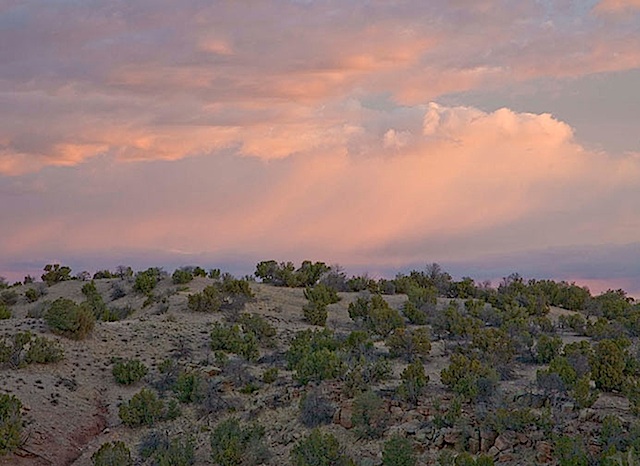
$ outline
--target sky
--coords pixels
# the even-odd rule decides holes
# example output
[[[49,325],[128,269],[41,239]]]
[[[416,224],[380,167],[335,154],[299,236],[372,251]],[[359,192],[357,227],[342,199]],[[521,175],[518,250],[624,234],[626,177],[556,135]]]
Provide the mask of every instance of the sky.
[[[199,265],[250,274],[259,260],[319,260],[344,266],[348,272],[389,277],[436,261],[456,277],[497,280],[515,271],[529,278],[555,278],[589,286],[595,292],[621,287],[640,299],[640,0],[399,0],[394,2],[371,0],[135,0],[0,0],[0,275],[18,281],[28,273],[39,277],[44,264],[58,262],[88,272],[123,264],[135,267]]]

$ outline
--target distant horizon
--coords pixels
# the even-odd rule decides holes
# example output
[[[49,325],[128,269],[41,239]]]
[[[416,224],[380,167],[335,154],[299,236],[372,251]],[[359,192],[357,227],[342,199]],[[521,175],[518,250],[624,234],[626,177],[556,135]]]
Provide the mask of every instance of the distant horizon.
[[[108,270],[114,273],[118,266],[130,266],[134,272],[143,271],[151,267],[157,267],[170,273],[179,268],[200,266],[207,271],[217,268],[238,277],[250,276],[255,277],[256,265],[262,260],[275,260],[279,262],[293,262],[297,269],[303,260],[310,260],[324,262],[330,266],[339,266],[347,276],[366,275],[374,279],[393,279],[399,274],[407,274],[413,270],[424,271],[432,262],[440,265],[443,271],[449,273],[454,280],[458,281],[465,277],[471,278],[478,284],[489,281],[493,288],[497,288],[501,280],[512,274],[518,274],[524,279],[564,281],[588,288],[593,296],[611,290],[623,289],[628,296],[636,300],[640,300],[640,284],[637,280],[620,277],[608,277],[595,274],[589,278],[576,273],[553,273],[545,274],[543,264],[524,266],[519,269],[509,267],[509,264],[453,263],[433,261],[400,267],[388,266],[368,267],[364,265],[342,264],[338,262],[324,261],[320,258],[314,259],[291,260],[284,258],[280,260],[272,257],[265,257],[252,262],[235,263],[209,262],[172,262],[165,264],[155,261],[126,261],[108,266],[84,263],[81,267],[75,262],[55,261],[43,262],[41,266],[35,266],[13,271],[0,271],[0,277],[4,277],[9,284],[23,281],[28,274],[40,282],[44,266],[48,264],[59,264],[71,267],[73,277],[86,270],[92,277],[97,271]]]

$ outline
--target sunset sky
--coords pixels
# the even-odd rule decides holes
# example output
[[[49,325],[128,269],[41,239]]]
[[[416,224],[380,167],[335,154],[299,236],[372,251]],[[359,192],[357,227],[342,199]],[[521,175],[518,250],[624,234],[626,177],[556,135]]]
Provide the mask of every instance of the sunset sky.
[[[222,268],[239,274],[252,273],[257,260],[320,260],[345,266],[347,272],[389,276],[436,261],[453,275],[495,280],[516,271],[527,277],[564,279],[587,285],[594,291],[621,287],[640,298],[640,0],[408,0],[390,1],[320,0],[134,0],[0,0],[0,275],[18,281],[28,273],[39,277],[45,263],[57,262],[92,272],[99,268],[197,265]]]

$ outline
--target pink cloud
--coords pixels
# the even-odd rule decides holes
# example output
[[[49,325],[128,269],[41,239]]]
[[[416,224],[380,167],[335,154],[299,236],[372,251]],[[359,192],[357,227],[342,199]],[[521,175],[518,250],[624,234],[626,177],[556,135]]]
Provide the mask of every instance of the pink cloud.
[[[48,249],[54,237],[57,251],[101,251],[121,248],[175,250],[191,253],[229,254],[234,251],[297,258],[302,252],[326,260],[362,263],[400,264],[415,261],[417,255],[445,254],[458,260],[478,248],[487,253],[509,252],[518,242],[531,248],[604,240],[616,242],[627,241],[640,219],[636,203],[620,200],[617,196],[638,186],[640,162],[633,154],[619,159],[588,151],[575,141],[571,127],[547,114],[518,113],[504,108],[491,113],[468,107],[446,107],[433,103],[394,117],[395,128],[384,126],[389,112],[354,107],[344,113],[359,116],[359,131],[349,131],[336,124],[337,135],[321,135],[321,144],[302,132],[305,143],[300,152],[280,160],[238,159],[232,156],[180,162],[166,173],[150,175],[139,165],[133,178],[118,164],[106,166],[85,188],[81,182],[85,168],[68,175],[74,182],[65,184],[68,195],[52,186],[37,204],[43,211],[30,213],[30,221],[5,226],[2,254],[10,258]],[[571,212],[559,225],[540,220],[542,232],[530,227],[506,242],[501,233],[551,212]],[[102,200],[105,206],[97,211],[94,206],[107,186],[127,202]],[[606,219],[591,220],[603,199],[611,198]],[[70,195],[78,201],[59,210],[47,208],[48,198],[55,205]],[[369,149],[364,153],[350,150],[354,141]],[[407,249],[391,247],[397,243],[406,243]]]
[[[448,93],[479,89],[495,89],[506,84],[547,77],[573,77],[640,67],[640,37],[632,26],[586,14],[582,16],[552,5],[546,13],[539,2],[403,2],[397,3],[291,2],[265,3],[248,10],[239,2],[221,2],[213,6],[186,0],[179,9],[169,2],[141,1],[130,5],[99,1],[91,3],[4,9],[7,25],[20,17],[21,24],[0,30],[0,43],[12,45],[0,48],[0,58],[5,65],[0,73],[0,102],[7,110],[0,115],[0,174],[17,176],[49,166],[78,164],[105,153],[123,160],[174,160],[235,150],[238,154],[270,159],[348,148],[351,153],[368,151],[371,141],[357,141],[353,134],[362,124],[363,110],[351,106],[372,96],[387,95],[389,102],[415,108]],[[387,143],[396,148],[405,139],[392,122]],[[622,8],[623,2],[603,1],[596,10]]]
[[[620,13],[625,11],[630,10],[640,9],[640,0],[600,0],[594,8],[594,12],[607,14],[612,13]]]

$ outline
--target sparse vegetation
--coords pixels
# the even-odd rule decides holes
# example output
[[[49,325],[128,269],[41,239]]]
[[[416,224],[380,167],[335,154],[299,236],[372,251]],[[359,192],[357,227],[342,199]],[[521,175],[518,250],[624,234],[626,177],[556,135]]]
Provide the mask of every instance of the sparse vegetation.
[[[23,440],[22,436],[23,432],[22,407],[21,401],[15,396],[7,394],[0,394],[0,456],[5,455],[14,451],[21,446]]]
[[[314,429],[308,436],[298,442],[291,451],[291,463],[295,466],[350,466],[355,464],[346,454],[335,436],[329,433],[324,433],[318,429]]]
[[[116,441],[114,442],[108,442],[102,445],[99,450],[92,455],[92,461],[94,466],[133,466],[134,463],[129,449],[123,441]]]
[[[168,417],[168,413],[162,400],[158,399],[157,395],[149,389],[144,388],[133,396],[130,401],[123,403],[119,406],[119,416],[123,423],[129,427],[152,426],[157,422]]]
[[[221,422],[213,431],[211,435],[211,441],[212,459],[214,463],[223,466],[234,466],[238,465],[255,466],[261,464],[269,458],[270,454],[262,439],[264,435],[264,428],[257,425],[242,426],[236,418],[229,418]]]
[[[83,339],[93,330],[95,323],[95,317],[92,311],[86,306],[82,306],[67,298],[57,298],[49,307],[44,316],[45,321],[52,331],[69,338],[79,340]]]
[[[130,385],[142,379],[148,372],[148,368],[140,361],[136,359],[132,359],[130,360],[120,360],[116,361],[112,369],[112,373],[117,383],[123,385]]]
[[[361,464],[404,465],[427,464],[472,465],[511,464],[636,464],[640,447],[640,425],[635,418],[640,410],[640,304],[618,289],[592,297],[586,289],[562,282],[526,280],[515,274],[505,277],[496,288],[465,277],[458,281],[434,265],[389,279],[373,279],[365,274],[349,278],[339,267],[305,261],[300,267],[267,261],[263,281],[299,289],[285,290],[213,269],[209,274],[199,267],[181,267],[170,277],[157,267],[134,275],[130,268],[75,276],[48,286],[25,279],[26,285],[0,282],[0,301],[13,317],[0,328],[0,368],[5,402],[12,393],[20,394],[24,408],[19,430],[0,438],[4,454],[21,446],[30,451],[31,425],[53,445],[56,438],[40,420],[45,412],[59,434],[62,411],[76,425],[94,421],[86,396],[92,389],[100,392],[106,406],[117,406],[122,424],[109,426],[116,441],[100,446],[91,441],[81,460],[102,464],[190,465],[207,459],[214,464],[353,464],[350,455]],[[93,337],[80,343],[42,334],[45,322],[52,332],[79,339],[93,331]],[[156,285],[143,293],[144,285],[132,293],[138,276]],[[112,324],[105,322],[130,314],[135,307],[138,311],[126,322]],[[324,326],[328,308],[330,328],[309,328],[301,320]],[[64,356],[67,360],[54,368],[24,366],[59,362]],[[108,391],[96,383],[113,381]],[[213,452],[202,440],[210,435]],[[259,419],[263,427],[247,423],[251,419]],[[141,430],[121,436],[129,427]],[[141,435],[140,445],[129,443]],[[42,299],[47,292],[53,302]],[[139,309],[145,299],[150,306]]]
[[[44,272],[41,277],[42,281],[46,283],[49,286],[62,281],[71,280],[71,268],[67,266],[60,266],[60,264],[47,264],[44,268]]]

